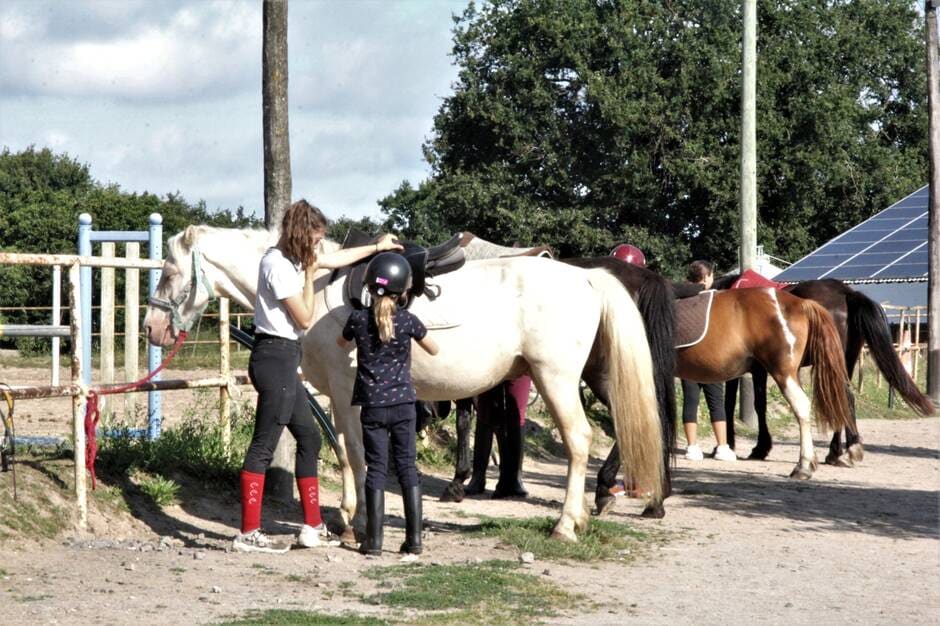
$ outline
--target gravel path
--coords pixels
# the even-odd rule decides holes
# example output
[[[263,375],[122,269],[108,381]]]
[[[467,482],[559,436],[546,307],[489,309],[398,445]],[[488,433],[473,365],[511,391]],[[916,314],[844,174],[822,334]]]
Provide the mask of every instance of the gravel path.
[[[778,443],[767,462],[678,462],[676,494],[668,500],[665,520],[637,519],[640,503],[621,499],[610,518],[673,532],[674,539],[633,563],[568,564],[536,562],[531,571],[565,588],[580,591],[597,603],[587,611],[555,618],[552,623],[583,624],[769,623],[774,624],[934,624],[940,612],[940,513],[938,509],[940,418],[906,421],[865,420],[861,425],[867,443],[865,460],[853,470],[822,466],[809,483],[786,479],[798,455],[795,439]],[[371,588],[358,573],[365,567],[399,562],[392,552],[372,561],[340,547],[293,551],[286,555],[241,555],[225,551],[236,523],[237,503],[206,499],[168,508],[135,520],[92,518],[94,535],[38,544],[8,541],[0,545],[0,623],[138,624],[209,623],[253,609],[283,608],[382,615],[383,608],[362,603],[356,595]],[[526,461],[526,480],[532,496],[524,503],[476,498],[459,505],[442,504],[427,495],[424,514],[432,529],[423,562],[464,562],[478,558],[516,559],[517,553],[488,539],[467,537],[452,528],[473,523],[473,515],[558,515],[562,495],[563,463]],[[388,497],[391,528],[385,545],[397,547],[402,530],[400,498]],[[296,512],[270,509],[265,520],[277,533],[290,534]],[[438,495],[447,476],[426,476],[426,494]],[[323,495],[325,505],[336,505],[339,494],[330,490]],[[749,450],[751,443],[743,439],[740,450]]]

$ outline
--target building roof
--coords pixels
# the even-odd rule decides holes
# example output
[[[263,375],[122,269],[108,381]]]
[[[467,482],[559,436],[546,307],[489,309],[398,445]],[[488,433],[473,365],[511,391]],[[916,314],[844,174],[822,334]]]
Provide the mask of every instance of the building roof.
[[[870,283],[926,282],[928,278],[928,188],[926,185],[903,199],[836,237],[774,277],[778,282],[794,282],[824,278],[835,278],[847,283],[865,284]]]

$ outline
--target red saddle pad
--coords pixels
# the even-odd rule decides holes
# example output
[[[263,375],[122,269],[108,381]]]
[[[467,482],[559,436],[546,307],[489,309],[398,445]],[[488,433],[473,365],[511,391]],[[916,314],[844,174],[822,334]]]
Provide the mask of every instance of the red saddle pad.
[[[757,272],[749,269],[742,273],[740,277],[731,285],[731,289],[746,288],[752,288],[771,287],[780,290],[788,286],[782,283],[778,283],[770,279],[765,277]]]

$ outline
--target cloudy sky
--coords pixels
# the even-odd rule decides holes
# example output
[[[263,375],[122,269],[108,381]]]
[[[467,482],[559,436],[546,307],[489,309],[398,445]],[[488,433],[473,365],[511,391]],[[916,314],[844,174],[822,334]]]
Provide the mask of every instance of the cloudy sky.
[[[118,184],[125,190],[160,194],[178,191],[190,202],[205,200],[210,209],[243,207],[263,215],[261,79],[261,0],[0,0],[0,144],[16,152],[32,144],[66,153],[89,165],[96,180]],[[461,13],[468,0],[289,0],[290,131],[294,197],[308,197],[332,217],[380,215],[376,202],[405,179],[417,183],[428,175],[420,146],[431,130],[432,120],[457,75],[451,59],[452,15]]]

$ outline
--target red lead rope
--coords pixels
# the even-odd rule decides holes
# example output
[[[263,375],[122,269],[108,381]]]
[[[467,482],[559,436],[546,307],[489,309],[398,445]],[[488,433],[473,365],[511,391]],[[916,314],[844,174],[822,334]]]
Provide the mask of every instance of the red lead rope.
[[[123,393],[127,391],[136,389],[147,383],[162,370],[173,358],[182,346],[187,336],[187,331],[180,331],[170,352],[159,366],[145,377],[135,382],[115,387],[110,387],[106,389],[90,389],[87,398],[84,426],[86,441],[86,467],[90,472],[92,480],[92,491],[96,488],[95,462],[98,448],[96,438],[97,428],[100,418],[100,413],[98,399],[99,395],[110,395]]]

